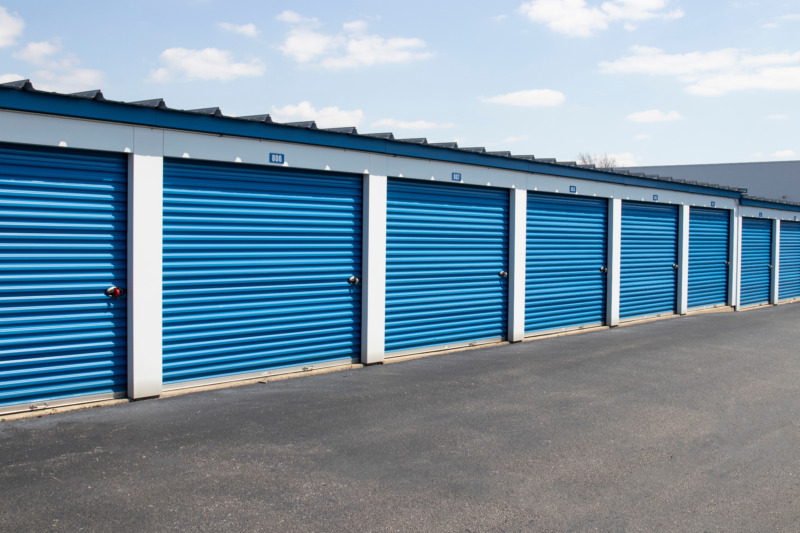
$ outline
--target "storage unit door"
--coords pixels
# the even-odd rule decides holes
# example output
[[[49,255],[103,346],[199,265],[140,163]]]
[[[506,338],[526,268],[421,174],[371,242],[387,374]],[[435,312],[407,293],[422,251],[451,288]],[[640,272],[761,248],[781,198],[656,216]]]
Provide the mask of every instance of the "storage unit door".
[[[108,298],[104,292],[111,286],[126,287],[126,235],[127,161],[125,156],[60,149],[49,149],[0,144],[0,412],[13,410],[2,406],[65,403],[71,398],[82,397],[109,398],[125,394],[127,372],[126,297]]]
[[[688,307],[693,308],[727,304],[728,293],[730,225],[730,210],[712,209],[690,207],[688,283]]]
[[[362,177],[295,172],[258,166],[165,159],[164,169],[164,277],[163,374],[166,385],[190,381],[225,381],[280,368],[349,361],[360,353],[360,285],[350,285],[350,277],[361,277]]]
[[[606,303],[607,210],[608,201],[604,199],[570,196],[558,196],[530,192],[527,199],[525,329],[529,332],[594,324],[601,324],[605,321]]]
[[[386,329],[385,344],[387,353],[502,338],[507,333],[507,277],[502,276],[508,269],[508,235],[509,195],[508,190],[390,179],[388,185],[387,230]]]
[[[790,299],[800,297],[800,222],[782,221],[780,227],[780,252],[779,275],[779,299]]]
[[[740,301],[741,305],[753,305],[769,302],[771,273],[771,255],[772,221],[768,219],[742,218],[742,255]]]
[[[677,272],[678,210],[676,206],[622,201],[622,222],[620,287],[620,318],[627,318],[675,312],[677,295]]]

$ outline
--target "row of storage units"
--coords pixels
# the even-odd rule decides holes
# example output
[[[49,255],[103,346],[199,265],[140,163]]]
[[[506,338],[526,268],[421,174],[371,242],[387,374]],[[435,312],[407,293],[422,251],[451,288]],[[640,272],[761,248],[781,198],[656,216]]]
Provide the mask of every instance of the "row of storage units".
[[[769,303],[775,274],[779,277],[779,299],[800,298],[800,222],[782,221],[778,241],[773,218],[734,217],[730,209],[689,207],[687,255],[682,266],[681,205],[622,200],[617,214],[610,198],[527,191],[523,228],[513,228],[513,189],[388,177],[386,187],[384,349],[386,357],[506,339],[511,321],[512,234],[524,231],[524,335],[609,324],[610,300],[617,301],[620,320],[677,313],[680,301],[681,269],[686,268],[688,309],[731,305],[737,255],[734,225],[741,220],[741,305]],[[364,175],[174,158],[163,158],[163,210],[162,381],[164,390],[229,380],[273,370],[359,360],[361,356],[365,218]],[[0,146],[0,412],[125,395],[130,365],[127,338],[127,272],[129,155],[5,143]],[[614,265],[618,262],[618,287],[610,290]],[[618,216],[619,236],[611,228]],[[776,242],[780,260],[775,273]]]

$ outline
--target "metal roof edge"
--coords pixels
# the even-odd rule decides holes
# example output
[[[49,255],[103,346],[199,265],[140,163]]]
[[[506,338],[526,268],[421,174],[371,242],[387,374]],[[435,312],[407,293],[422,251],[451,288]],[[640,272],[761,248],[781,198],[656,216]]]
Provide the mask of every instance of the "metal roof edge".
[[[249,121],[231,117],[206,115],[184,110],[146,107],[123,102],[91,100],[63,94],[21,90],[8,87],[0,87],[0,109],[179,130],[304,144],[323,147],[356,150],[404,157],[419,158],[458,164],[468,164],[508,170],[603,182],[733,198],[741,198],[741,192],[708,186],[685,184],[564,165],[549,161],[521,159],[453,149],[449,147],[436,146],[358,135],[353,135],[281,124]]]
[[[766,199],[743,197],[739,201],[739,205],[745,206],[758,207],[792,211],[800,211],[800,204],[786,203]]]

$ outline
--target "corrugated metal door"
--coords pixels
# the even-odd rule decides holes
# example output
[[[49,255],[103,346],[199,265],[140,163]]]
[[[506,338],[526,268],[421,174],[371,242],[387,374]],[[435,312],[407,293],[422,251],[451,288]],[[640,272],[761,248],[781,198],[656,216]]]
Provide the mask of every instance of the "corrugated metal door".
[[[127,375],[126,296],[113,300],[105,295],[106,288],[126,285],[127,185],[127,162],[125,156],[60,149],[34,148],[0,144],[0,405],[34,404],[67,398],[91,396],[112,397],[125,392]]]
[[[529,332],[594,324],[601,324],[605,321],[606,305],[606,273],[608,200],[600,198],[550,195],[530,192],[527,199],[526,264],[526,290],[525,331]]]
[[[509,197],[508,190],[390,179],[388,185],[387,229],[386,332],[386,351],[402,351],[505,337],[507,333],[507,278],[500,275],[508,270],[508,229]]]
[[[164,283],[163,372],[165,384],[192,381],[223,381],[233,375],[254,374],[272,369],[342,361],[360,356],[360,285],[350,285],[351,276],[361,278],[362,178],[243,165],[166,159],[164,167]]]
[[[772,221],[768,219],[742,218],[742,255],[740,301],[740,305],[751,305],[769,302],[771,273],[771,257]]]
[[[779,298],[782,299],[800,298],[800,222],[782,221],[780,227],[780,248],[779,279]]]
[[[678,211],[677,206],[622,201],[622,223],[620,285],[620,318],[627,318],[675,312],[677,296],[677,271]]]
[[[688,285],[688,307],[693,308],[727,304],[728,294],[730,223],[730,214],[729,210],[690,207]]]

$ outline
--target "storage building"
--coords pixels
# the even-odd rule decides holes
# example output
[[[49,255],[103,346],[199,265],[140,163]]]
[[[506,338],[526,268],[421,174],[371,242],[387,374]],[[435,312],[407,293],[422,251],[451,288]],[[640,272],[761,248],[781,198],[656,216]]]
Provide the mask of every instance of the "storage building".
[[[275,124],[268,115],[225,117],[217,109],[175,110],[158,100],[125,103],[105,100],[100,90],[69,95],[36,91],[27,80],[0,86],[0,414],[124,397],[135,399],[158,396],[167,391],[359,363],[374,364],[395,357],[507,340],[514,342],[541,335],[707,309],[765,305],[800,298],[800,205],[748,198],[740,189],[606,170],[419,139],[395,139],[391,133],[359,134],[355,128],[318,129],[313,123]]]

